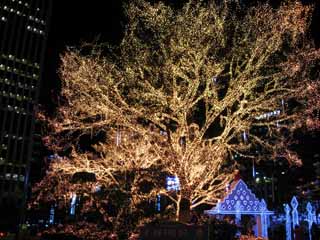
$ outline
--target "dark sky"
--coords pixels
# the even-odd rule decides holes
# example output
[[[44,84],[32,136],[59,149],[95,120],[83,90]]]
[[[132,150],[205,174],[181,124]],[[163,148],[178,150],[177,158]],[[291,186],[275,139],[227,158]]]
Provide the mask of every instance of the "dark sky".
[[[122,6],[124,2],[128,2],[128,0],[92,0],[88,1],[70,0],[65,1],[57,0],[53,0],[53,10],[48,42],[44,79],[42,82],[42,89],[39,100],[45,104],[49,101],[50,97],[49,93],[51,89],[57,89],[58,83],[57,69],[59,65],[59,55],[65,50],[67,46],[79,46],[80,42],[93,41],[98,38],[100,42],[108,42],[116,45],[120,41],[124,27],[124,16]],[[319,47],[320,43],[320,0],[303,0],[306,2],[316,2],[317,4],[313,18],[312,29],[313,36],[316,40]],[[167,3],[172,2],[181,4],[184,0],[165,0]],[[158,0],[149,0],[153,2]]]
[[[53,10],[48,39],[48,45],[44,73],[44,78],[42,82],[42,90],[40,96],[40,102],[46,104],[50,99],[50,91],[57,88],[59,82],[57,74],[57,69],[59,65],[59,55],[69,46],[78,46],[82,42],[91,42],[98,38],[100,42],[108,42],[116,45],[120,40],[123,27],[122,20],[123,22],[122,0],[93,0],[89,1],[67,0],[68,1],[53,0]]]

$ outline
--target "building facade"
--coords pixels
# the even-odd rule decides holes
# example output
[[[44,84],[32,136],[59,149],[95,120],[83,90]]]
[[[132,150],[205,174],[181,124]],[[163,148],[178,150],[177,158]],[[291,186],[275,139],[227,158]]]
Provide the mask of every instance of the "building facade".
[[[43,67],[50,15],[52,7],[52,0],[1,0],[0,3],[0,117],[0,209],[0,224],[15,224],[19,222],[25,203],[29,182],[29,174],[32,161],[33,133],[34,125],[34,112],[38,97],[40,88],[40,83]]]

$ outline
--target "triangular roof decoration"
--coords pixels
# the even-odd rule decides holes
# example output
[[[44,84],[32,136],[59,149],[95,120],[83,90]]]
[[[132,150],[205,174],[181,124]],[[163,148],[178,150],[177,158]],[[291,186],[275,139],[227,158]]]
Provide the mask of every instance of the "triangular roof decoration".
[[[210,210],[204,212],[208,214],[273,214],[273,212],[269,211],[264,200],[259,201],[259,199],[253,194],[244,181],[240,179],[232,187],[227,194],[222,200],[218,202],[216,206]]]

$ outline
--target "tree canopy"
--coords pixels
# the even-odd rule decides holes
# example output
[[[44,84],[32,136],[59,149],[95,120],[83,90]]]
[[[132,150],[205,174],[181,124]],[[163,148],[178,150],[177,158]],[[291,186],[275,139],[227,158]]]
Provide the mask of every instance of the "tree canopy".
[[[300,164],[300,159],[289,147],[291,133],[298,127],[303,127],[308,117],[305,113],[312,86],[317,86],[319,80],[312,73],[319,62],[320,51],[314,48],[308,32],[312,7],[295,1],[289,1],[275,9],[266,3],[245,8],[236,1],[189,1],[182,8],[176,9],[161,2],[151,3],[141,0],[135,0],[126,6],[127,25],[123,39],[118,47],[106,50],[94,45],[89,53],[83,49],[66,51],[61,57],[62,103],[58,108],[56,116],[48,120],[52,131],[46,139],[47,145],[56,152],[69,146],[73,151],[62,161],[53,162],[51,171],[67,174],[84,171],[95,173],[98,182],[110,186],[115,184],[124,191],[129,191],[135,200],[141,197],[154,198],[158,194],[164,194],[175,203],[178,219],[182,199],[188,200],[191,209],[203,204],[214,204],[223,194],[226,185],[234,176],[233,172],[240,163],[234,159],[235,154],[251,161],[287,159],[290,164]],[[155,184],[148,194],[137,191],[134,183],[130,189],[124,187],[117,179],[117,174],[122,171],[140,172],[149,169],[151,181],[157,182],[154,172],[161,171],[180,180],[180,188],[174,192],[168,190],[165,185]],[[91,145],[92,149],[85,151],[78,145],[82,136],[94,136],[102,132],[106,135]],[[143,180],[136,178],[133,182]]]

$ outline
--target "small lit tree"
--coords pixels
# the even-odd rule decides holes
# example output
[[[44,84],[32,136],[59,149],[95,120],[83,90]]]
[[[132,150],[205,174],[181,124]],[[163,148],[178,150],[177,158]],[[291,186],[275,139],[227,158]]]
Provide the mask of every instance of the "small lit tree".
[[[147,197],[154,197],[156,193],[166,195],[175,203],[178,220],[182,198],[190,202],[190,210],[202,204],[214,204],[221,197],[226,185],[233,178],[233,171],[237,164],[233,157],[235,154],[258,161],[265,159],[275,159],[279,156],[286,157],[291,164],[300,164],[299,160],[294,152],[287,150],[291,132],[305,122],[304,106],[298,102],[306,98],[310,64],[319,58],[319,51],[315,50],[306,35],[312,7],[296,2],[286,3],[275,9],[268,5],[261,5],[243,8],[237,1],[224,1],[218,4],[213,1],[196,3],[190,0],[182,9],[175,9],[162,3],[151,4],[141,0],[137,0],[125,7],[128,24],[122,41],[118,49],[109,50],[107,55],[97,46],[93,46],[91,54],[85,54],[80,50],[67,51],[62,57],[60,72],[62,83],[62,93],[65,103],[59,107],[57,117],[51,121],[54,133],[45,139],[52,149],[58,150],[69,144],[73,150],[69,160],[53,164],[53,168],[70,174],[80,171],[94,172],[98,180],[107,185],[117,183],[116,172],[126,170],[159,169],[169,175],[176,176],[180,182],[179,190],[173,192],[156,184]],[[107,138],[94,145],[94,154],[80,151],[74,136],[93,135],[99,131],[105,131]],[[137,199],[140,195],[133,185],[130,191]],[[258,133],[257,128],[266,128],[266,134]]]

